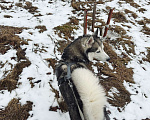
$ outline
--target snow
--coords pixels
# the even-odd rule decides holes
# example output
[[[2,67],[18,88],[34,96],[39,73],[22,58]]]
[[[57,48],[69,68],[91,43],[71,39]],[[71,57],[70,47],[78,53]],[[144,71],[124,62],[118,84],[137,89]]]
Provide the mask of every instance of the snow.
[[[38,7],[38,12],[44,16],[36,17],[30,13],[26,10],[20,7],[13,6],[11,10],[3,10],[0,8],[1,13],[0,16],[0,25],[19,27],[26,27],[30,29],[25,30],[20,34],[17,35],[25,40],[30,39],[33,41],[28,41],[29,45],[24,45],[20,47],[27,48],[26,52],[26,56],[32,64],[28,67],[24,68],[20,76],[19,80],[20,84],[17,89],[16,89],[11,92],[4,90],[0,91],[0,108],[4,109],[12,98],[20,98],[21,104],[25,104],[28,100],[33,102],[33,107],[28,120],[70,120],[68,112],[67,113],[63,113],[59,110],[56,112],[49,111],[49,107],[58,105],[55,95],[51,90],[49,84],[50,80],[52,80],[51,84],[58,90],[57,81],[52,68],[49,68],[45,59],[48,58],[60,58],[60,54],[59,56],[58,53],[54,54],[55,40],[60,38],[54,34],[53,28],[69,21],[68,17],[72,16],[71,12],[73,8],[71,7],[70,2],[63,2],[59,0],[48,4],[49,0],[45,0],[39,1],[40,0],[35,0],[35,2],[32,1],[33,5],[34,6]],[[133,58],[127,66],[129,68],[133,68],[134,75],[133,76],[135,84],[127,83],[129,82],[124,81],[124,85],[126,89],[130,92],[131,96],[131,102],[124,107],[120,113],[116,107],[107,104],[109,111],[111,111],[110,117],[111,119],[116,118],[119,120],[125,119],[126,120],[139,120],[143,119],[150,118],[150,112],[149,114],[150,104],[150,91],[149,87],[150,83],[150,63],[145,61],[142,62],[142,64],[138,62],[147,55],[147,47],[150,47],[150,37],[141,32],[142,27],[137,24],[133,25],[130,22],[126,24],[132,27],[128,29],[128,28],[124,27],[124,28],[129,30],[126,35],[132,36],[132,41],[134,41],[136,55],[129,56]],[[117,0],[113,0],[115,1],[107,2],[103,5],[102,4],[98,5],[98,9],[105,9],[106,6],[115,7],[115,12],[119,11],[123,11],[127,8],[131,10],[131,11],[135,11],[138,16],[137,20],[141,20],[145,17],[150,19],[150,13],[149,15],[150,8],[148,4],[148,0],[135,0],[135,2],[140,5],[147,10],[143,13],[137,11],[137,9],[122,1],[123,4],[119,5]],[[10,57],[16,57],[16,50],[10,48],[5,55],[0,55],[0,62],[6,63],[2,69],[0,69],[0,79],[4,78],[4,71],[12,69],[10,64],[7,63],[7,60],[14,67],[17,62]],[[34,28],[39,25],[45,25],[48,30],[41,33],[39,33],[39,30]],[[35,82],[41,79],[41,82],[36,84],[32,89],[28,77],[35,78],[31,81]],[[75,37],[82,35],[83,30],[80,24],[80,29],[76,31]],[[43,47],[48,52],[38,52],[36,53],[32,51]],[[107,20],[107,13],[101,13],[100,18]],[[118,93],[117,89],[112,88],[109,94]],[[127,19],[133,21],[137,21],[127,15],[126,16]],[[120,50],[116,50],[117,55],[122,53],[123,48]],[[11,15],[13,18],[4,18],[4,15]],[[18,0],[13,0],[14,4],[20,1]],[[113,65],[109,64],[109,68],[113,69]],[[38,44],[40,48],[38,48],[33,44]],[[51,75],[47,75],[48,71],[52,73]],[[121,23],[115,23],[115,25],[121,25]],[[116,38],[112,35],[112,40]],[[3,5],[9,6],[10,3]],[[48,13],[52,13],[52,15],[47,15]],[[150,27],[150,24],[145,24],[149,27]],[[81,20],[80,23],[84,23]],[[110,24],[113,25],[112,21]],[[32,113],[34,115],[31,117]]]

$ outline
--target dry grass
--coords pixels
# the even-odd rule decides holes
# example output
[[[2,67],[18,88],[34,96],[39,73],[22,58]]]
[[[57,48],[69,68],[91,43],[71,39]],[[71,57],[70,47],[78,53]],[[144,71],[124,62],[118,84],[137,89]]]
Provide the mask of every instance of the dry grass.
[[[14,18],[10,15],[4,15],[4,18]]]
[[[140,31],[148,35],[150,35],[150,28],[145,25],[144,25],[142,30]]]
[[[136,19],[138,17],[137,14],[132,11],[131,11],[127,9],[125,9],[125,13],[128,14],[130,13],[133,18]]]
[[[0,8],[3,10],[9,10],[13,7],[12,3],[10,6],[1,5],[0,3]]]
[[[48,67],[50,67],[50,65],[53,69],[54,71],[55,67],[55,66],[57,62],[58,61],[52,58],[46,58],[48,59],[44,59],[49,63]]]
[[[141,6],[134,2],[131,2],[130,5],[136,8],[142,7]]]
[[[40,26],[36,26],[35,29],[40,29],[39,32],[42,33],[45,31],[47,31],[46,26],[42,25],[38,25]]]
[[[70,17],[70,22],[67,23],[56,27],[54,28],[56,35],[57,33],[59,37],[62,38],[66,39],[66,40],[70,39],[74,39],[75,38],[71,35],[74,34],[74,30],[77,30],[78,28],[78,26],[77,26],[79,22],[78,22],[77,18],[76,18],[71,19]]]
[[[18,83],[17,82],[19,78],[19,76],[21,73],[24,67],[28,67],[31,63],[30,62],[25,56],[25,50],[27,49],[21,49],[20,45],[29,44],[25,41],[20,39],[16,34],[17,34],[21,33],[23,29],[27,29],[25,28],[19,28],[4,26],[0,26],[1,31],[0,34],[1,35],[0,38],[0,47],[1,45],[0,52],[1,54],[5,54],[10,48],[16,49],[17,51],[16,56],[17,54],[17,60],[18,62],[14,67],[9,73],[7,76],[6,76],[1,80],[0,81],[0,90],[6,90],[11,91],[16,88]],[[16,58],[11,58],[14,59],[16,60]],[[20,61],[23,60],[25,61]]]
[[[125,13],[121,12],[117,12],[112,14],[112,18],[114,18],[114,22],[128,22],[128,21],[125,16]]]
[[[121,0],[124,1],[127,3],[131,3],[135,1],[133,0]]]
[[[28,1],[24,4],[26,5],[22,7],[25,8],[27,10],[29,10],[27,11],[33,14],[39,11],[37,11],[38,8],[34,6],[33,6],[31,2]]]
[[[144,13],[144,11],[148,11],[144,8],[141,8],[137,11]]]
[[[57,47],[57,51],[58,51],[62,54],[65,47],[67,47],[67,44],[68,46],[71,42],[68,41],[68,42],[64,40],[60,40],[56,42]]]
[[[123,47],[123,51],[124,49],[128,55],[132,54],[130,53],[135,54],[134,46],[135,46],[133,42],[132,41],[131,42],[129,38],[129,40],[124,40],[124,38],[118,38],[114,41],[110,41],[110,42],[116,49],[121,50],[120,47]]]
[[[62,38],[66,39],[67,40],[72,39],[73,41],[74,37],[72,35],[74,34],[74,30],[77,30],[78,28],[78,26],[77,26],[79,23],[78,19],[74,17],[73,17],[69,19],[71,20],[67,23],[59,26],[58,26],[54,28],[56,35],[57,33],[59,37]]]
[[[27,67],[31,64],[30,61],[26,60],[27,61],[21,61],[21,62],[16,64],[14,68],[12,70],[4,79],[0,80],[0,90],[6,90],[11,91],[17,87],[17,82],[19,78],[19,76],[21,73],[23,69],[23,68]]]
[[[124,30],[121,26],[115,25],[113,25],[108,29],[115,32],[119,34],[120,35],[125,35],[126,34],[126,30]]]
[[[99,75],[100,79],[102,79],[101,83],[104,87],[106,91],[106,94],[108,98],[108,102],[112,105],[118,107],[122,107],[131,101],[130,96],[130,94],[126,89],[123,84],[124,80],[127,82],[134,83],[133,78],[133,72],[131,68],[126,68],[126,64],[131,60],[128,58],[129,57],[125,55],[121,58],[117,56],[117,55],[112,49],[109,45],[109,43],[105,43],[105,51],[107,52],[111,59],[110,62],[112,64],[113,68],[113,70],[109,68],[108,64],[96,63],[95,66],[97,66],[98,73],[98,77]],[[112,87],[115,87],[119,92],[118,94],[114,93],[113,92],[114,97],[110,96],[108,93]],[[102,75],[102,74],[108,76],[107,78],[103,78]]]
[[[141,7],[136,3],[135,4],[134,0],[123,0],[121,1],[125,1],[125,2],[130,4],[132,6],[136,8],[137,8]]]
[[[29,101],[27,101],[27,103],[23,105],[22,106],[20,102],[19,104],[19,100],[14,98],[8,103],[8,105],[4,110],[0,110],[0,120],[25,120],[30,116],[29,111],[33,110],[32,109],[32,105],[33,103]]]
[[[143,62],[144,61],[150,62],[150,47],[147,48],[147,53],[146,58],[143,58]]]
[[[9,51],[10,47],[13,47],[13,49],[19,49],[17,48],[21,45],[28,44],[27,42],[19,38],[19,36],[15,35],[21,33],[23,29],[28,29],[26,28],[20,28],[14,27],[4,26],[0,26],[1,31],[0,32],[0,52],[1,54],[5,54],[7,51],[8,49]]]

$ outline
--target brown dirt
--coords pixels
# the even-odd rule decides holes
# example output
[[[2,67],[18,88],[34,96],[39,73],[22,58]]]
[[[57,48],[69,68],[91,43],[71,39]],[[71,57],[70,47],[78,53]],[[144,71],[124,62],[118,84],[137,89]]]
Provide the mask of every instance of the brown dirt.
[[[0,120],[26,120],[29,116],[30,115],[29,112],[30,111],[32,110],[32,105],[33,103],[29,101],[27,101],[27,103],[23,105],[22,106],[20,102],[19,104],[19,100],[15,98],[13,98],[8,104],[8,105],[4,110],[0,110]]]

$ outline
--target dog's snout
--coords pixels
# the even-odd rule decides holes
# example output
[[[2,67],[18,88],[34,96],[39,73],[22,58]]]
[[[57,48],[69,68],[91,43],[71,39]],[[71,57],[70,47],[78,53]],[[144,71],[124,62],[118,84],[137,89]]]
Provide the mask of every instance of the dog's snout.
[[[109,61],[110,59],[111,58],[107,58],[106,61]]]

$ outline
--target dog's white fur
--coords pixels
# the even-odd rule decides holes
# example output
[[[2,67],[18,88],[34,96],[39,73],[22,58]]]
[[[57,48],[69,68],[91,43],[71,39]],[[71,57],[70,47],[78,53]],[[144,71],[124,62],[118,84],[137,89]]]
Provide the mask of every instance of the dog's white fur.
[[[103,120],[104,117],[103,108],[106,103],[106,99],[105,94],[103,87],[99,84],[99,80],[90,70],[83,68],[76,68],[72,73],[72,79],[75,85],[83,103],[83,107],[84,115],[86,119],[87,120]]]
[[[98,60],[105,61],[110,58],[106,53],[105,53],[103,44],[102,42],[101,46],[98,47],[97,51],[93,52],[89,52],[88,55],[89,60],[92,61],[94,58]]]

